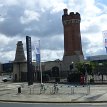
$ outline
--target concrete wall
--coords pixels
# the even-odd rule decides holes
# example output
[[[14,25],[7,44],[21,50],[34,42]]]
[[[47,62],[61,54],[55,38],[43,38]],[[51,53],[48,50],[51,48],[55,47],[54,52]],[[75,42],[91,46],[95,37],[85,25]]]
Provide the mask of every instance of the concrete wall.
[[[84,61],[84,57],[81,55],[73,55],[71,56],[64,56],[63,59],[62,69],[65,71],[69,71],[70,69],[70,65],[73,63],[78,62],[82,61],[80,62]]]
[[[60,69],[61,63],[61,61],[47,61],[49,62],[44,62],[45,70],[45,71],[49,70],[53,70],[51,69],[56,66],[57,67],[58,67],[60,71],[61,67]]]
[[[51,74],[52,72],[52,68],[54,67],[58,67],[59,69],[60,77],[67,77],[67,73],[68,75],[67,70],[67,66],[65,70],[64,67],[65,67],[63,62],[61,61],[49,61],[44,63],[45,69],[45,71],[50,70]]]
[[[21,72],[27,72],[27,63],[26,62],[22,62],[20,63],[14,63],[13,66],[13,81],[21,81]]]

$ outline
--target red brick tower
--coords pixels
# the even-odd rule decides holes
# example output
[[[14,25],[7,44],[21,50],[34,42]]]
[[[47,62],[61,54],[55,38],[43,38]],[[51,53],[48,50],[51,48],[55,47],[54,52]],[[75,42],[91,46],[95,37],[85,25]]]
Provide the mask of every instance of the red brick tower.
[[[76,62],[82,60],[83,60],[83,56],[82,47],[81,40],[80,25],[80,20],[81,22],[80,14],[78,12],[74,13],[75,12],[70,12],[70,14],[68,14],[68,10],[66,9],[64,9],[64,14],[62,16],[62,20],[64,31],[64,55],[63,60],[66,62],[70,62],[68,63],[72,62]]]
[[[67,9],[64,9],[64,16],[63,14],[62,19],[64,30],[64,56],[69,56],[76,55],[76,52],[80,52],[81,55],[83,55],[82,50],[81,40],[80,27],[80,20],[81,22],[80,14],[76,12],[76,14],[73,13],[75,12],[72,12],[68,15]]]

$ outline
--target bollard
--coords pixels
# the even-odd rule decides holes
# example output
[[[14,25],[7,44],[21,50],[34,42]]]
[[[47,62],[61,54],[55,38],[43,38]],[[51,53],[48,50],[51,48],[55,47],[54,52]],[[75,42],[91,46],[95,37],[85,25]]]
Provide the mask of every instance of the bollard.
[[[74,94],[74,86],[71,86],[71,94]]]
[[[91,85],[87,86],[87,94],[90,94],[90,86]]]
[[[21,92],[21,87],[18,87],[18,94],[22,93]]]

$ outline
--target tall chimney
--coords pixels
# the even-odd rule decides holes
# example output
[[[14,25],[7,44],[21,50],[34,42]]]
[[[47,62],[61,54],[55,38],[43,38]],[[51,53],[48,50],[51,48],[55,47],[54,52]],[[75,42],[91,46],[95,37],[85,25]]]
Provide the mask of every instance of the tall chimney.
[[[22,41],[18,41],[16,51],[15,58],[14,62],[25,62],[26,60],[24,52],[23,45]]]

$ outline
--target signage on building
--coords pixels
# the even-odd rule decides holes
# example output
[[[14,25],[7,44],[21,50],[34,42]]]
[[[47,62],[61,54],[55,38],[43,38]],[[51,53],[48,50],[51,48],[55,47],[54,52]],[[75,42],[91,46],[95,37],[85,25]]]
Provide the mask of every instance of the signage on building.
[[[107,30],[105,30],[104,32],[103,30],[103,35],[105,48],[107,48]]]
[[[31,41],[31,37],[27,36],[26,37],[26,41],[27,55],[27,77],[28,85],[32,85],[33,83],[33,76],[32,63],[32,50]]]

